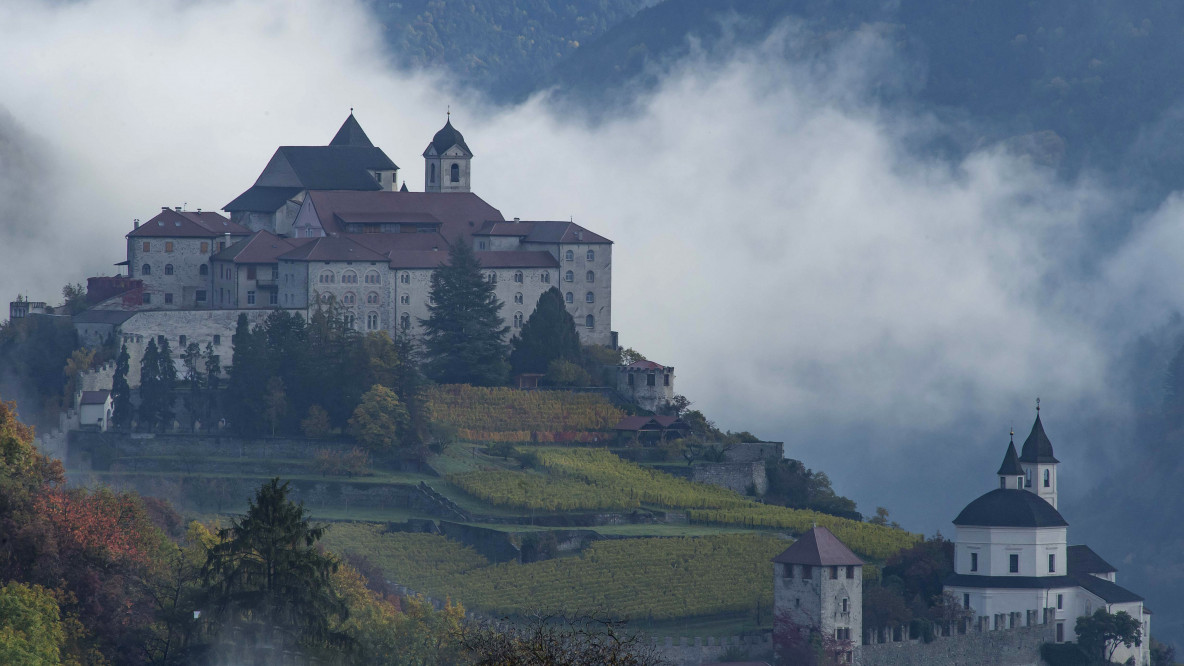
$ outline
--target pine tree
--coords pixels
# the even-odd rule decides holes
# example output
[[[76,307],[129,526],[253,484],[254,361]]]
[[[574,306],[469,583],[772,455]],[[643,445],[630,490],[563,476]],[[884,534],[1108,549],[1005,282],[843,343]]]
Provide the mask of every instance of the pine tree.
[[[473,251],[466,243],[457,241],[449,251],[449,264],[439,266],[431,275],[429,317],[420,322],[424,325],[425,369],[428,376],[440,383],[463,383],[485,386],[505,384],[508,374],[507,351],[504,337],[509,331],[499,313],[503,304],[495,296],[493,284],[487,281]]]
[[[232,527],[218,531],[219,542],[210,549],[203,572],[210,616],[209,629],[240,628],[249,634],[253,630],[278,631],[277,638],[288,646],[316,646],[333,645],[340,648],[349,643],[347,637],[332,630],[335,621],[345,617],[348,611],[333,587],[330,576],[337,568],[337,562],[331,555],[320,552],[317,545],[326,528],[311,525],[304,507],[287,499],[288,485],[274,478],[258,490],[245,516],[232,521]]]
[[[580,359],[580,344],[572,316],[567,312],[562,293],[553,286],[539,297],[536,307],[522,327],[522,333],[511,340],[510,364],[514,374],[525,373],[547,373],[552,361],[560,360],[574,363]]]
[[[127,379],[127,375],[130,369],[130,357],[125,343],[117,357],[112,386],[113,408],[112,420],[115,426],[120,429],[126,429],[131,423],[133,416],[133,411],[130,398],[130,387]]]
[[[141,399],[138,412],[139,421],[142,427],[154,430],[161,400],[161,391],[159,353],[155,338],[151,337],[141,360],[140,383],[140,393]]]

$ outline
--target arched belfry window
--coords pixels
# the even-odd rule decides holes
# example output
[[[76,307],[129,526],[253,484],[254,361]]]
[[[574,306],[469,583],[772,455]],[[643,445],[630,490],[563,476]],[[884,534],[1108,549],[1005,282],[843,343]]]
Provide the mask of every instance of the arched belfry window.
[[[142,275],[150,275],[151,273],[151,266],[148,264],[144,264],[142,267]]]
[[[587,328],[594,328],[594,319],[593,315],[587,315],[585,319],[585,324]]]
[[[430,171],[429,182],[434,183],[436,182],[436,166],[434,163],[430,165]]]
[[[460,173],[459,164],[453,163],[450,168],[450,180],[452,183],[456,183],[460,182]]]
[[[1043,480],[1043,484],[1045,488],[1050,488],[1050,470],[1046,469],[1044,472]]]

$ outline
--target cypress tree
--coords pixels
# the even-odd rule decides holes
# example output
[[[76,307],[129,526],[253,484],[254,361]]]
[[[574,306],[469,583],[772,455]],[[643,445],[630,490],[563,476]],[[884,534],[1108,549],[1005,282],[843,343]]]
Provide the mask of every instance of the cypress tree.
[[[226,408],[232,425],[237,432],[246,435],[258,434],[262,429],[264,408],[262,400],[268,378],[266,350],[263,332],[257,328],[252,332],[245,314],[240,314],[232,340],[233,352],[226,394]]]
[[[155,338],[151,337],[141,360],[140,383],[140,391],[141,401],[139,406],[138,415],[141,426],[150,429],[154,428],[159,410],[161,389],[159,373],[160,369],[159,353]]]
[[[130,387],[127,379],[127,375],[130,369],[130,356],[124,343],[116,361],[116,366],[112,384],[113,412],[112,420],[115,426],[120,429],[126,429],[130,424],[133,417],[133,412],[130,397]]]
[[[578,362],[580,355],[580,344],[572,316],[567,312],[562,294],[556,287],[551,287],[539,297],[536,307],[522,327],[521,335],[511,339],[510,363],[514,373],[546,373],[551,362],[557,360]]]
[[[172,426],[175,416],[174,406],[175,394],[175,388],[178,377],[175,365],[172,356],[170,346],[167,339],[162,339],[159,347],[158,364],[159,390],[160,396],[156,414],[157,420],[161,427],[167,430]]]
[[[502,304],[495,296],[493,284],[486,279],[472,249],[466,243],[458,241],[450,248],[448,264],[439,266],[431,275],[429,317],[420,321],[425,326],[424,347],[426,360],[425,367],[427,375],[439,383],[465,383],[484,386],[504,384],[508,376],[507,346],[503,338],[509,330],[500,315]]]

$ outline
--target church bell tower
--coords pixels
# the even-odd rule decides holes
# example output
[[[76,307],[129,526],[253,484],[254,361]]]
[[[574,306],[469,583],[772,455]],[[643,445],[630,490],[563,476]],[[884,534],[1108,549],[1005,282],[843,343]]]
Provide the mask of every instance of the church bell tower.
[[[1040,418],[1040,402],[1037,398],[1036,409],[1037,415],[1030,434],[1024,442],[1019,460],[1025,474],[1025,488],[1046,500],[1053,508],[1057,508],[1057,469],[1059,461],[1055,458],[1050,440],[1046,434]]]
[[[463,135],[450,124],[450,112],[445,126],[437,132],[423,154],[425,161],[425,192],[471,192],[471,160],[473,155],[464,140]]]

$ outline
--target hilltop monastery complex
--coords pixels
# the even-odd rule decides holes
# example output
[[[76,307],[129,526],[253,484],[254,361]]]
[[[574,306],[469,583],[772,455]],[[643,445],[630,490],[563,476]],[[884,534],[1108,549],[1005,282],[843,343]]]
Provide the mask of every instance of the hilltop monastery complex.
[[[371,142],[352,113],[325,146],[284,146],[277,149],[253,185],[223,207],[226,213],[166,207],[127,233],[126,275],[88,279],[88,310],[73,318],[84,344],[98,344],[112,336],[127,344],[132,360],[129,382],[138,386],[138,360],[148,339],[164,337],[178,351],[191,342],[210,343],[224,360],[231,357],[231,338],[240,312],[256,324],[277,308],[308,316],[320,307],[335,303],[350,326],[362,332],[380,331],[417,337],[423,330],[420,321],[428,315],[430,273],[446,260],[451,243],[470,243],[504,307],[501,314],[513,335],[530,315],[541,293],[554,286],[561,290],[583,343],[615,346],[617,336],[611,329],[612,241],[573,222],[510,219],[471,191],[473,152],[449,119],[424,149],[424,191],[409,192],[405,179],[399,188],[399,167]]]

